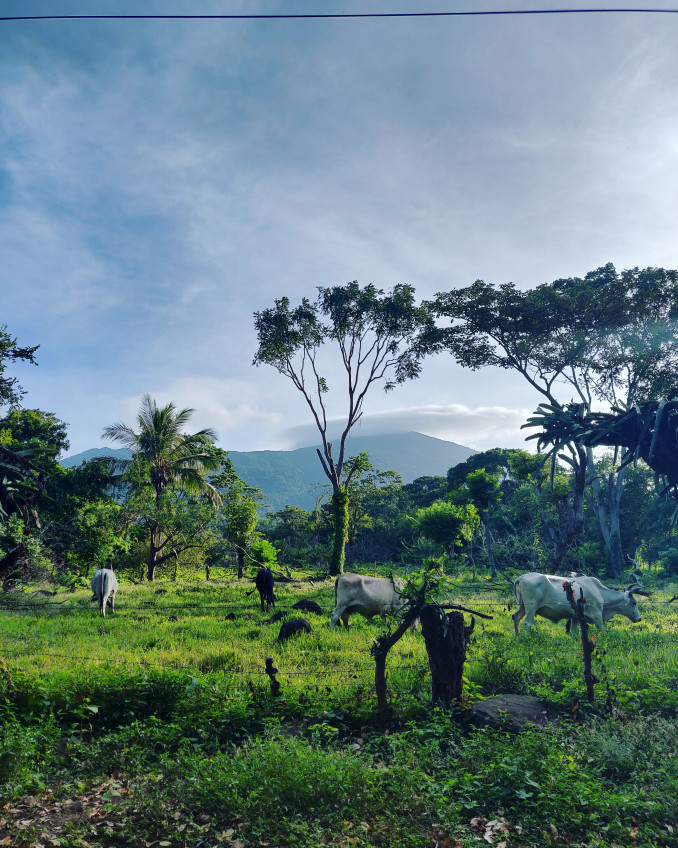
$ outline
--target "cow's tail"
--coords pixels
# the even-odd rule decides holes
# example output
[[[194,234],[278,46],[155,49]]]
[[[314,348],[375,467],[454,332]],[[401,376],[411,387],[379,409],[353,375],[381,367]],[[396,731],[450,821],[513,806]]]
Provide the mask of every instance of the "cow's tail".
[[[110,576],[107,570],[103,570],[101,582],[101,589],[99,601],[100,607],[100,615],[105,617],[105,612],[107,600],[109,593]]]
[[[513,583],[515,599],[519,607],[523,604],[522,591],[521,589],[520,578],[517,578]]]

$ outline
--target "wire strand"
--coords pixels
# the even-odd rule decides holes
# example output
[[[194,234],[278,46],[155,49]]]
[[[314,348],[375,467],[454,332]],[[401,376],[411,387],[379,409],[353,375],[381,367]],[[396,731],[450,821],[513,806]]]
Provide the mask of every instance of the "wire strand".
[[[629,7],[615,8],[583,8],[486,10],[415,12],[320,13],[220,14],[121,14],[99,15],[84,14],[72,15],[40,15],[6,16],[0,17],[1,22],[22,21],[83,20],[287,20],[340,19],[375,19],[469,17],[496,17],[505,16],[591,14],[678,14],[678,8],[673,9]]]

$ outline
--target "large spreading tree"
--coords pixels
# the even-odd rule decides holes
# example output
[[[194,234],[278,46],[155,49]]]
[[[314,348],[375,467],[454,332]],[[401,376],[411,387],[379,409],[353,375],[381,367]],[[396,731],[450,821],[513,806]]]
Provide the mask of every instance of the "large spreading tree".
[[[629,405],[674,393],[678,361],[678,273],[661,269],[632,269],[618,273],[609,263],[581,277],[565,278],[523,292],[512,283],[494,286],[479,280],[469,287],[438,294],[430,306],[435,315],[448,321],[423,335],[421,351],[449,351],[462,366],[474,369],[493,366],[516,371],[541,395],[545,412],[558,414],[573,402],[592,410],[596,403],[621,403]],[[574,479],[563,518],[566,530],[553,554],[551,566],[555,572],[564,567],[567,551],[580,539],[584,522],[584,501],[587,478],[593,483],[592,503],[597,510],[608,553],[608,574],[616,577],[623,566],[619,532],[619,507],[624,479],[623,462],[615,465],[615,472],[603,479],[597,474],[591,449],[575,440],[560,444],[560,457],[570,465]]]
[[[374,383],[382,383],[386,390],[418,374],[420,365],[413,355],[412,340],[429,318],[429,311],[415,303],[413,287],[398,284],[388,294],[372,285],[362,287],[354,281],[344,286],[318,287],[318,298],[313,302],[304,297],[299,306],[292,308],[287,297],[276,300],[274,307],[255,313],[255,326],[260,343],[253,364],[270,364],[289,379],[304,398],[320,435],[321,443],[318,454],[324,472],[331,484],[334,534],[330,574],[343,573],[348,525],[348,486],[358,467],[348,462],[346,442],[351,429],[361,419],[366,394]],[[327,401],[331,385],[327,372],[321,373],[319,353],[327,345],[336,348],[338,366],[345,374],[346,410],[337,444],[331,440]]]

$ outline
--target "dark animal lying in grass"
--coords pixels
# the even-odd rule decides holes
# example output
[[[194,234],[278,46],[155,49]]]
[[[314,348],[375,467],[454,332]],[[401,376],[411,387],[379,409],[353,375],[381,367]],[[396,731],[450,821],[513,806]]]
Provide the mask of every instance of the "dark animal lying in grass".
[[[306,618],[297,618],[284,622],[280,630],[278,637],[278,641],[282,641],[296,634],[303,632],[312,633],[311,623]]]
[[[276,623],[281,620],[285,618],[289,615],[289,612],[285,610],[280,610],[282,611],[277,612],[269,618],[262,622],[268,624]]]
[[[312,612],[321,616],[323,613],[322,609],[318,603],[306,599],[302,599],[293,605],[291,609],[296,609],[308,612]]]

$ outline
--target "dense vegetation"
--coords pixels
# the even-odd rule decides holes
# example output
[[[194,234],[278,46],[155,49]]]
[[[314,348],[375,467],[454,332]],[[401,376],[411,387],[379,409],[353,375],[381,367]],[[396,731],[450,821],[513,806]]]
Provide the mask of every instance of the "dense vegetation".
[[[678,274],[659,268],[616,272],[610,264],[580,279],[559,280],[529,292],[479,282],[415,307],[412,287],[396,287],[391,295],[355,283],[326,290],[291,312],[286,297],[256,317],[260,340],[257,362],[275,365],[306,397],[324,442],[320,457],[332,489],[311,512],[292,506],[266,514],[263,495],[240,478],[210,429],[190,433],[191,411],[144,396],[135,425],[108,424],[103,433],[131,450],[130,461],[94,460],[66,470],[57,461],[68,447],[67,425],[52,413],[23,406],[24,392],[6,368],[19,359],[33,364],[38,348],[21,345],[0,327],[0,792],[0,845],[125,846],[391,846],[674,845],[678,828],[676,593],[678,550],[672,494],[627,440],[620,451],[594,452],[595,432],[578,439],[560,426],[576,402],[576,418],[586,429],[589,411],[612,420],[651,405],[656,423],[678,396],[675,321],[678,304]],[[428,354],[447,350],[466,368],[503,367],[520,372],[544,403],[530,422],[550,456],[497,448],[407,485],[390,469],[373,468],[369,455],[345,456],[345,443],[372,383],[415,378]],[[343,569],[345,560],[356,572],[404,575],[432,562],[447,575],[446,599],[494,616],[478,622],[468,649],[463,698],[451,712],[433,708],[427,653],[421,635],[408,631],[387,656],[389,715],[377,710],[373,645],[390,623],[355,620],[350,631],[327,629],[334,596],[329,575]],[[571,568],[618,584],[639,575],[650,595],[641,599],[642,623],[616,619],[595,639],[593,704],[585,700],[579,643],[542,619],[531,634],[511,635],[511,579],[526,570],[566,574]],[[312,618],[312,631],[284,643],[248,591],[261,564],[275,570],[279,610],[304,597],[319,602],[324,615]],[[505,693],[537,696],[554,722],[518,733],[478,726],[470,719],[475,701]],[[337,346],[350,381],[346,425],[334,455],[325,416],[327,385],[316,358],[330,343]],[[121,585],[114,613],[100,619],[89,601],[89,578],[98,567],[114,567]],[[640,423],[650,465],[663,431]],[[271,657],[282,692],[276,695],[264,668]],[[663,445],[664,457],[678,455],[670,435]],[[359,383],[368,350],[377,355]]]

